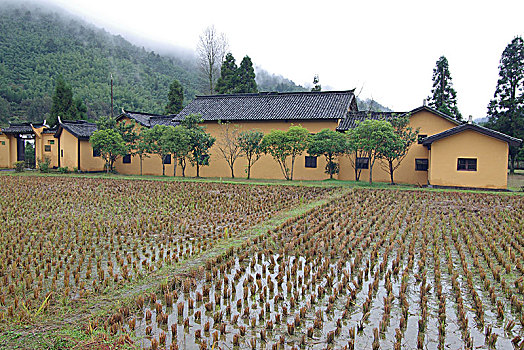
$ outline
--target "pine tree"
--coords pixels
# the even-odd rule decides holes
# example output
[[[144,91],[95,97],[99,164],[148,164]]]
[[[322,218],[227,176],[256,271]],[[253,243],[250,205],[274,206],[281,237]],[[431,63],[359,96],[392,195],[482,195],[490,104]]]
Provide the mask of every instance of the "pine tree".
[[[313,92],[320,92],[322,90],[321,85],[319,82],[319,78],[318,74],[314,76],[313,82],[314,86],[311,90]]]
[[[66,120],[77,120],[77,107],[83,108],[82,107],[83,104],[81,100],[73,100],[73,96],[72,89],[70,85],[66,83],[62,76],[58,76],[56,83],[55,92],[52,98],[52,105],[50,115],[48,122],[50,126],[56,125],[58,121],[58,116]]]
[[[234,56],[229,52],[225,57],[224,63],[222,63],[220,76],[217,82],[215,89],[217,93],[222,94],[230,94],[234,92],[239,81],[238,70],[235,60]]]
[[[258,93],[258,88],[255,79],[255,74],[252,61],[251,61],[250,57],[246,55],[242,60],[240,65],[238,69],[239,82],[236,87],[235,92],[240,93]]]
[[[448,62],[445,56],[442,56],[437,60],[435,69],[433,71],[433,82],[432,95],[429,99],[429,106],[458,120],[462,120],[462,116],[457,107],[456,92],[453,87]]]
[[[165,108],[165,114],[176,114],[181,111],[183,107],[184,92],[182,86],[178,80],[174,80],[170,86],[170,89],[168,95],[168,102]]]
[[[505,49],[502,54],[499,67],[499,78],[493,100],[490,101],[488,108],[488,125],[492,128],[503,133],[519,138],[524,138],[524,40],[520,37],[515,37]],[[514,165],[519,150],[515,147],[510,147],[510,173],[514,173]]]

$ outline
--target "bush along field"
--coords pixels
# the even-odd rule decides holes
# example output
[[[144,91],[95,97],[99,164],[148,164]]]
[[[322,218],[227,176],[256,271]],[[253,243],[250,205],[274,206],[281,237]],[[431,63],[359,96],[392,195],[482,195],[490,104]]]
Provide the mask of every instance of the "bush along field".
[[[113,334],[138,339],[136,346],[154,349],[214,348],[265,349],[301,348],[318,349],[395,349],[522,348],[524,275],[523,201],[521,197],[469,193],[372,190],[359,189],[293,218],[236,248],[230,248],[225,254],[210,259],[192,274],[178,275],[170,284],[165,284],[155,293],[143,293],[108,317],[92,319],[89,328],[104,328]]]
[[[318,188],[303,188],[280,186],[250,186],[187,182],[128,181],[80,178],[1,176],[0,185],[0,324],[4,330],[13,325],[30,323],[39,318],[54,314],[57,307],[81,302],[105,293],[122,288],[141,280],[145,280],[165,267],[175,265],[202,254],[224,240],[231,239],[247,228],[269,219],[278,212],[323,196],[331,190]]]

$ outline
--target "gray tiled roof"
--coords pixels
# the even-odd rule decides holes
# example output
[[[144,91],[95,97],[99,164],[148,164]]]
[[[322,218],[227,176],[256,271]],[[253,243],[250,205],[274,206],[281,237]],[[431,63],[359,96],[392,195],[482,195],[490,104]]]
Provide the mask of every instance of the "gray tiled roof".
[[[282,93],[272,92],[266,93],[242,94],[199,96],[184,108],[174,119],[179,121],[189,114],[200,114],[205,121],[214,121],[271,120],[303,120],[326,119],[343,119],[350,108],[356,109],[353,90],[349,91],[316,92]]]
[[[119,120],[124,117],[128,117],[128,118],[132,119],[141,125],[147,127],[153,127],[156,125],[170,125],[175,126],[180,123],[173,121],[173,115],[170,116],[155,114],[141,112],[123,111],[123,113],[116,119]]]
[[[511,145],[517,147],[522,143],[522,140],[510,136],[491,129],[480,126],[475,124],[466,123],[444,131],[440,133],[432,135],[424,139],[422,143],[426,146],[430,146],[434,142],[443,138],[454,135],[463,131],[470,130],[507,142]]]
[[[59,127],[54,137],[59,137],[63,128],[72,134],[76,137],[80,139],[88,139],[97,129],[96,124],[87,122],[82,120],[76,121],[62,121],[59,125]]]
[[[3,133],[16,134],[31,134],[33,133],[33,129],[31,127],[31,123],[25,122],[27,123],[16,123],[10,124],[8,128],[3,128],[2,131]],[[39,128],[43,126],[45,124],[39,123],[33,123],[34,128]]]
[[[346,118],[341,121],[337,128],[337,131],[346,131],[355,127],[361,122],[367,119],[375,120],[380,119],[389,120],[399,115],[404,114],[403,112],[384,112],[362,111],[352,111],[347,113]]]

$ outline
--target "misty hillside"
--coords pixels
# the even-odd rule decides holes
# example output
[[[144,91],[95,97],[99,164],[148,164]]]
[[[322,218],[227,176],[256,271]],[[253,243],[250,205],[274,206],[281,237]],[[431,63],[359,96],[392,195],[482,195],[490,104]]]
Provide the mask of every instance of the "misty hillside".
[[[0,124],[5,125],[7,121],[28,120],[33,121],[42,120],[49,111],[56,78],[60,75],[72,85],[74,95],[80,97],[87,105],[89,117],[94,119],[102,115],[110,115],[110,73],[114,78],[114,104],[116,113],[122,108],[162,114],[166,103],[169,84],[176,78],[181,82],[185,90],[186,103],[204,91],[205,83],[199,75],[194,61],[163,56],[136,46],[119,36],[112,35],[83,21],[44,8],[40,5],[23,5],[5,4],[0,7]],[[260,82],[260,90],[287,91],[300,91],[302,88],[283,78],[272,75],[262,70],[261,74],[265,77]]]

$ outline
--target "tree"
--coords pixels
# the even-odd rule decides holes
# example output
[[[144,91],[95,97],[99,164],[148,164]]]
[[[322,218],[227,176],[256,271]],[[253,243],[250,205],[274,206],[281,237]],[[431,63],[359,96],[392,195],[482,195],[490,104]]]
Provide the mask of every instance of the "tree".
[[[238,125],[233,125],[229,122],[223,122],[219,121],[220,130],[219,133],[219,138],[217,144],[217,146],[222,156],[226,161],[231,171],[231,177],[234,178],[234,164],[237,159],[241,156],[242,152],[239,141],[240,131]]]
[[[190,151],[190,136],[188,130],[184,127],[179,125],[175,127],[169,127],[163,136],[165,138],[162,142],[171,153],[173,157],[173,176],[176,176],[176,166],[179,159],[187,157]]]
[[[149,158],[150,156],[149,155],[150,147],[146,138],[146,134],[148,129],[144,128],[140,128],[138,135],[137,141],[134,150],[134,154],[138,156],[140,160],[140,174],[142,177],[143,173],[143,159],[145,158]]]
[[[339,173],[339,168],[338,164],[335,160],[335,158],[342,155],[346,150],[347,146],[346,137],[342,134],[336,131],[328,129],[324,129],[311,137],[308,149],[308,153],[313,156],[325,156],[327,162],[325,170],[332,180],[334,174]]]
[[[200,70],[209,84],[208,87],[209,94],[213,94],[215,90],[215,83],[218,77],[223,60],[228,47],[228,43],[227,39],[223,33],[218,33],[213,25],[206,28],[199,38],[199,42],[197,46],[197,51]]]
[[[165,114],[178,114],[183,108],[184,92],[182,86],[178,80],[174,80],[171,84],[169,88],[168,98],[168,102],[165,108]]]
[[[198,124],[202,122],[201,116],[195,114],[191,114],[182,119],[181,125],[187,129],[190,140],[190,145],[189,160],[192,165],[196,167],[196,177],[200,177],[199,172],[201,166],[209,165],[209,150],[215,142],[215,138],[208,134],[203,127]]]
[[[393,117],[390,122],[394,129],[396,137],[394,138],[388,138],[385,140],[386,144],[380,150],[379,158],[383,159],[382,167],[384,170],[389,172],[390,176],[391,184],[394,184],[394,172],[401,164],[408,152],[411,145],[417,140],[418,130],[414,130],[409,126],[409,116],[404,116]]]
[[[251,168],[259,159],[262,153],[261,142],[264,136],[262,132],[255,130],[250,130],[241,132],[238,139],[238,143],[243,155],[247,158],[247,179],[250,179]]]
[[[309,135],[309,131],[301,126],[291,126],[287,131],[277,130],[273,130],[268,134],[263,137],[261,144],[264,153],[268,153],[277,161],[286,180],[293,180],[293,169],[296,156],[300,155],[308,148]],[[288,158],[291,157],[291,166],[288,165]]]
[[[314,87],[310,90],[313,92],[320,92],[322,90],[321,85],[319,82],[319,77],[317,73],[314,77],[313,81]]]
[[[229,52],[225,57],[225,59],[221,67],[220,74],[216,86],[216,92],[220,94],[229,94],[233,93],[239,81],[238,68],[236,64],[234,56]]]
[[[359,181],[361,176],[362,168],[358,166],[358,159],[367,158],[369,156],[368,152],[360,147],[360,142],[359,135],[355,131],[355,129],[350,129],[346,131],[346,153],[348,156],[350,163],[354,170],[355,174],[355,181]]]
[[[62,76],[59,76],[56,81],[55,93],[52,98],[52,105],[50,115],[48,122],[50,126],[55,126],[58,121],[58,115],[63,119],[72,120],[76,120],[77,112],[77,107],[78,101],[74,102],[73,97],[72,89],[70,85],[66,83]]]
[[[126,155],[128,151],[126,144],[120,133],[113,129],[104,129],[102,130],[98,130],[93,133],[90,138],[90,142],[94,150],[99,151],[102,158],[105,160],[106,164],[105,163],[106,171],[108,172],[113,170],[114,163],[118,157]]]
[[[351,134],[352,141],[349,143],[356,143],[352,146],[361,150],[369,157],[369,183],[372,183],[372,172],[374,164],[377,158],[379,158],[388,146],[396,142],[397,136],[393,127],[388,121],[382,120],[372,120],[368,119],[363,122],[358,124],[353,130]]]
[[[433,75],[432,80],[433,80],[432,95],[429,99],[429,106],[458,120],[462,120],[462,116],[457,107],[456,92],[453,87],[452,82],[451,74],[450,74],[448,62],[445,56],[441,56],[436,62],[436,66],[433,71]]]
[[[251,61],[250,57],[246,55],[242,60],[240,65],[238,69],[238,76],[239,82],[235,89],[235,92],[240,93],[257,93],[258,91],[257,85],[255,79],[255,74],[252,61]]]
[[[507,46],[502,54],[499,67],[499,77],[493,100],[490,101],[488,108],[488,124],[491,128],[514,137],[520,138],[524,138],[524,40],[520,37],[516,37]],[[510,147],[509,155],[510,159],[510,174],[514,173],[516,159],[519,152],[518,147]]]
[[[165,161],[167,156],[171,154],[170,144],[166,135],[169,131],[168,130],[173,126],[161,125],[155,125],[153,128],[143,129],[141,133],[143,141],[147,148],[148,152],[154,154],[158,155],[162,163],[162,176],[165,176]]]

